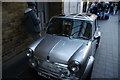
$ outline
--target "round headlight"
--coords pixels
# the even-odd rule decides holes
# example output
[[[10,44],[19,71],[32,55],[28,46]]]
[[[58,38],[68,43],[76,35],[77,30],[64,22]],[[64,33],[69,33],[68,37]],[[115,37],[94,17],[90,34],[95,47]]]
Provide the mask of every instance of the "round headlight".
[[[71,69],[72,72],[77,72],[79,69],[79,67],[77,66],[72,66]]]
[[[77,61],[74,61],[70,62],[69,66],[69,70],[72,72],[76,72],[79,71],[79,67],[80,63]]]

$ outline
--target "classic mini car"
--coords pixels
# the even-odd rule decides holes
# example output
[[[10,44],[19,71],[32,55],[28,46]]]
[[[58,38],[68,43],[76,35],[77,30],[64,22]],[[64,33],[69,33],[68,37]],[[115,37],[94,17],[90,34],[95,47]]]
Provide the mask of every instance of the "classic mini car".
[[[50,21],[49,20],[48,26],[46,29],[46,35],[43,36],[36,41],[31,45],[30,46],[28,51],[27,56],[29,60],[30,66],[36,70],[40,76],[51,79],[70,80],[77,80],[86,78],[91,70],[94,60],[94,56],[97,48],[99,44],[100,40],[101,33],[97,24],[97,16],[93,14],[87,14],[83,13],[85,14],[79,14],[61,15],[53,16]]]

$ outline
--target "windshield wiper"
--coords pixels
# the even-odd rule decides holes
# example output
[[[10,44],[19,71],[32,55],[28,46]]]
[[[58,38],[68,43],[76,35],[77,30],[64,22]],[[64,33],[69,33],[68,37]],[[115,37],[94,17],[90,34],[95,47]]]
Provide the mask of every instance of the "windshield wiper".
[[[58,36],[62,36],[69,37],[69,35],[65,34],[57,34]]]

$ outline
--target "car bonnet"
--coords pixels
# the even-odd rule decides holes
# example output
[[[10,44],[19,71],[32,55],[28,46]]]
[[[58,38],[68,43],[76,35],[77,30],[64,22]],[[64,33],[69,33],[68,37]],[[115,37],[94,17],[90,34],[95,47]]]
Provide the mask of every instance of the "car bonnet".
[[[68,61],[75,52],[83,45],[85,41],[84,40],[76,39],[71,39],[68,37],[59,36],[51,35],[47,35],[39,44],[36,48],[35,51],[35,56],[36,56],[44,60],[47,60],[49,56],[49,60],[53,62],[58,62],[62,63],[67,64]]]

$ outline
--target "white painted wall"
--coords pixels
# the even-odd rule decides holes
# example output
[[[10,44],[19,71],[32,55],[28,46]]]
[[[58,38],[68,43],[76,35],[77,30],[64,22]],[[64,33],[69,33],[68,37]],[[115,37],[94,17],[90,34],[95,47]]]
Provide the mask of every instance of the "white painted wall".
[[[68,14],[77,13],[81,13],[83,8],[83,1],[81,0],[64,0],[64,14]]]

